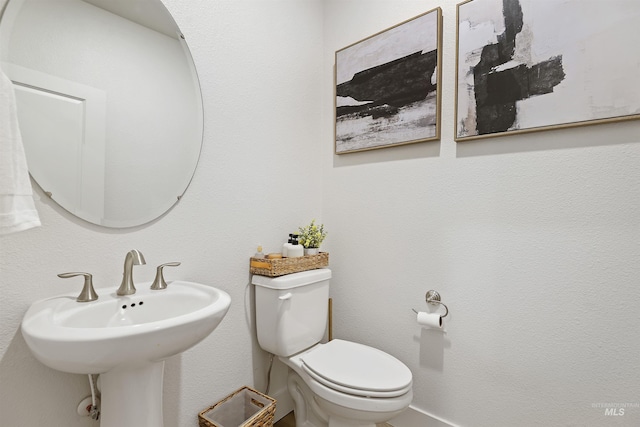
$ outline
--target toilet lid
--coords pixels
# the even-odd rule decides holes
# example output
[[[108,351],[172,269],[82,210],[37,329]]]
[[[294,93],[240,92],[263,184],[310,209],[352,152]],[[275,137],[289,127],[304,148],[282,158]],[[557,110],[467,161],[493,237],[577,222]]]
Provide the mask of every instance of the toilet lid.
[[[380,350],[364,345],[352,342],[335,339],[302,356],[303,367],[312,377],[328,387],[351,394],[374,397],[394,397],[407,393],[411,387],[412,381],[412,373],[404,364],[394,357]]]

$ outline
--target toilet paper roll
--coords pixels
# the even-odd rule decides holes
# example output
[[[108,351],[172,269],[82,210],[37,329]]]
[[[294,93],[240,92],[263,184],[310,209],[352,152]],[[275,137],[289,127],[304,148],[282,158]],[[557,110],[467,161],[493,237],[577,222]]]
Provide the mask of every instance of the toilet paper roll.
[[[442,318],[439,314],[433,313],[421,312],[417,312],[417,323],[422,326],[425,326],[437,328],[442,328]]]

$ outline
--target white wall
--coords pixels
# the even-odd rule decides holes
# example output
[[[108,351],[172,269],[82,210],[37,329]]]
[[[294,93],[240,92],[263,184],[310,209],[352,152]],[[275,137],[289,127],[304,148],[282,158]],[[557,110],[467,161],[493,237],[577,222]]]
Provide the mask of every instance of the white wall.
[[[604,409],[591,406],[600,403],[640,403],[638,359],[640,352],[638,279],[640,275],[640,121],[560,130],[456,144],[453,140],[456,1],[328,1],[324,13],[323,147],[324,221],[330,233],[335,336],[356,340],[382,348],[404,361],[414,373],[414,407],[461,426],[603,426],[640,424],[640,408],[627,408],[623,417],[604,416]],[[444,8],[442,141],[332,157],[332,70],[335,51],[437,6]],[[420,330],[410,309],[428,309],[423,298],[429,288],[439,291],[451,310],[443,332]]]
[[[0,238],[0,425],[8,427],[50,425],[70,427],[97,425],[88,419],[80,419],[75,413],[78,402],[89,393],[87,377],[57,372],[42,365],[32,357],[18,329],[21,319],[32,300],[80,289],[79,281],[57,279],[56,273],[79,270],[92,272],[96,288],[117,285],[121,279],[124,256],[129,249],[138,248],[145,256],[148,265],[135,267],[134,278],[137,282],[153,280],[156,265],[169,261],[182,261],[181,267],[165,272],[169,276],[211,284],[227,291],[232,297],[231,309],[217,330],[202,343],[165,364],[165,427],[196,426],[198,412],[244,384],[264,387],[266,362],[263,352],[253,350],[255,345],[250,302],[248,259],[262,243],[269,252],[277,250],[289,232],[314,217],[321,217],[320,130],[321,102],[321,7],[318,1],[275,0],[271,1],[219,1],[165,0],[165,4],[175,18],[189,42],[202,84],[205,113],[205,139],[200,163],[191,186],[179,204],[164,217],[144,227],[118,231],[89,225],[72,217],[38,193],[36,199],[43,224],[41,228]],[[7,0],[0,0],[1,9]]]
[[[0,413],[6,426],[61,425],[70,427],[96,425],[75,415],[75,406],[89,391],[84,377],[51,371],[32,358],[19,332],[20,321],[31,300],[78,288],[80,284],[56,279],[55,273],[80,269],[93,272],[98,287],[119,283],[124,254],[132,247],[143,251],[149,265],[135,267],[136,281],[151,280],[157,263],[178,260],[184,263],[173,275],[218,286],[232,294],[233,304],[225,320],[205,342],[166,363],[166,426],[194,426],[197,412],[243,384],[264,385],[265,360],[253,338],[247,258],[261,242],[271,251],[292,228],[314,216],[323,220],[330,232],[325,248],[332,253],[335,335],[379,346],[407,363],[415,375],[415,407],[464,426],[595,425],[638,425],[640,409],[628,410],[623,417],[607,417],[591,403],[638,402],[640,340],[634,327],[638,320],[639,201],[637,165],[640,149],[638,121],[457,144],[453,142],[453,81],[455,38],[455,2],[384,0],[323,1],[275,0],[216,1],[164,0],[188,39],[202,83],[205,106],[205,143],[198,171],[184,198],[168,215],[145,227],[117,232],[84,224],[36,194],[44,227],[0,239]],[[443,141],[339,156],[332,156],[333,51],[439,5],[443,6],[445,24],[443,74]],[[440,291],[451,312],[444,334],[420,331],[409,308],[424,308],[423,297],[428,288]]]

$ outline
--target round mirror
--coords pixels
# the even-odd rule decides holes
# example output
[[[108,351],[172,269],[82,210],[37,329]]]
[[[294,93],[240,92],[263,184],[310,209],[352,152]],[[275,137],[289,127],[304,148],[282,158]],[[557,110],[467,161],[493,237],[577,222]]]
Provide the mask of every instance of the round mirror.
[[[10,0],[0,23],[0,57],[2,70],[14,82],[20,126],[31,175],[47,195],[72,214],[92,223],[109,227],[132,227],[152,221],[170,209],[186,191],[196,168],[202,143],[203,123],[202,99],[194,64],[185,41],[173,19],[160,0]]]

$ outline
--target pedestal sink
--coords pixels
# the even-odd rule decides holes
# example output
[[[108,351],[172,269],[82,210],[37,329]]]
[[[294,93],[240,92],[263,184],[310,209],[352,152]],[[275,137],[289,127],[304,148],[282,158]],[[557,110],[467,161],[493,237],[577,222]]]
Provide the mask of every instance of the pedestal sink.
[[[101,374],[102,405],[101,412],[101,427],[163,427],[162,391],[164,360],[188,349],[200,342],[214,330],[224,317],[230,305],[230,296],[222,290],[201,284],[183,281],[172,281],[165,290],[149,290],[150,283],[137,284],[137,293],[127,296],[116,296],[116,287],[97,289],[99,300],[85,303],[77,303],[75,295],[67,294],[41,300],[32,304],[25,315],[22,324],[22,333],[28,346],[39,361],[55,370],[79,374]]]

